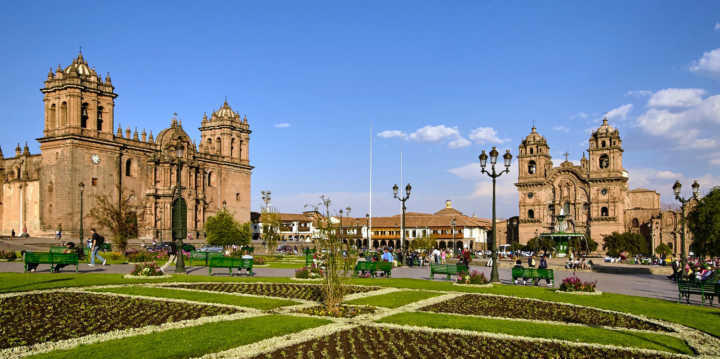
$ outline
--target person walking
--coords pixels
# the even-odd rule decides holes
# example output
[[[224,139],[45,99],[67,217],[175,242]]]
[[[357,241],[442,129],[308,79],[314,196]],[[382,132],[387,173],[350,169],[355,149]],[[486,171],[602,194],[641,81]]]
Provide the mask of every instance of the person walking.
[[[62,240],[62,226],[60,223],[57,228],[56,234],[56,238],[58,241]]]
[[[96,256],[99,260],[102,260],[102,265],[105,266],[106,264],[106,259],[99,255],[98,252],[100,248],[104,243],[104,237],[100,235],[96,232],[95,228],[92,228],[91,231],[92,235],[91,240],[92,240],[91,245],[91,259],[90,257],[91,263],[87,265],[91,267],[95,267],[95,260]]]
[[[164,273],[165,273],[168,267],[172,264],[176,264],[177,258],[177,247],[174,241],[173,242],[169,242],[168,253],[168,261],[159,269]]]

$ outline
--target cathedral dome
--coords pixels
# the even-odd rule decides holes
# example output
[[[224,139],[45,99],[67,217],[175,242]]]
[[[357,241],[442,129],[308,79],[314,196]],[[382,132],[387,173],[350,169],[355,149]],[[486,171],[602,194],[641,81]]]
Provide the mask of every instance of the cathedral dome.
[[[238,113],[232,110],[226,99],[223,106],[212,114],[210,121],[239,121],[240,117]]]
[[[615,134],[619,135],[619,131],[615,128],[609,125],[608,122],[607,118],[604,118],[602,124],[597,130],[593,131],[592,136],[596,138],[599,137],[607,137]]]
[[[531,132],[523,141],[524,144],[531,143],[546,142],[546,139],[540,134],[536,131],[536,127],[534,126],[533,125]]]
[[[96,71],[90,68],[85,60],[82,55],[82,53],[79,53],[77,58],[74,59],[72,63],[63,70],[64,74],[68,76],[77,75],[82,77],[97,76]]]

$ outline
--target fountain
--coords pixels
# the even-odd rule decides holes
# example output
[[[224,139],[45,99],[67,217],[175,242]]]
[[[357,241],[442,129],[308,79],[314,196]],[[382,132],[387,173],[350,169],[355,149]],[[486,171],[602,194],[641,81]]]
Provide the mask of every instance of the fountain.
[[[557,220],[552,233],[544,233],[540,234],[540,239],[550,238],[555,242],[556,248],[556,257],[566,257],[568,254],[570,239],[576,237],[585,238],[585,235],[582,233],[568,232],[568,223],[566,220],[567,215],[564,213],[564,209],[561,207],[560,214],[556,216]]]

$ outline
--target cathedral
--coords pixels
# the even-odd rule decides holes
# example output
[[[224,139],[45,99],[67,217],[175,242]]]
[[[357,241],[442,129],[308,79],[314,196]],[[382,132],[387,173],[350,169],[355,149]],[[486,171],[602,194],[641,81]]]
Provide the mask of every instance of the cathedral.
[[[545,138],[533,127],[530,134],[519,145],[517,186],[519,197],[519,242],[524,244],[540,234],[553,232],[556,228],[558,214],[566,216],[568,227],[565,231],[585,234],[598,243],[601,251],[604,236],[617,232],[631,232],[640,233],[650,240],[653,249],[662,242],[666,243],[675,253],[679,253],[681,230],[678,211],[661,210],[659,193],[649,189],[628,189],[629,174],[623,167],[623,148],[619,130],[609,125],[605,118],[601,126],[593,131],[589,139],[588,156],[584,152],[579,166],[567,160],[554,167],[550,154],[550,148]],[[691,236],[686,232],[686,248],[691,243]]]
[[[99,195],[110,195],[116,202],[120,197],[120,191],[129,195],[137,208],[138,232],[139,238],[171,239],[171,205],[178,183],[188,208],[187,223],[188,233],[195,238],[202,238],[205,219],[225,207],[239,222],[249,222],[252,167],[249,162],[249,127],[247,118],[242,118],[226,102],[210,116],[204,115],[200,123],[201,141],[198,145],[189,137],[176,117],[170,119],[170,126],[156,134],[120,127],[114,116],[116,93],[109,74],[103,79],[79,53],[69,66],[50,70],[43,87],[44,131],[39,139],[41,154],[31,154],[26,143],[22,151],[18,143],[14,157],[4,157],[0,151],[0,230],[4,236],[12,232],[34,236],[52,235],[61,225],[65,236],[77,238],[80,228],[82,207],[84,233],[97,224],[87,215]]]

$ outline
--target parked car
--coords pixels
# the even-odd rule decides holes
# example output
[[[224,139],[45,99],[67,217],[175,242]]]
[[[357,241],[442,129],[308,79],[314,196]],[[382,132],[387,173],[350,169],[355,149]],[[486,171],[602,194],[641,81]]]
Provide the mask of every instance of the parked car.
[[[202,247],[197,251],[201,252],[220,253],[224,252],[223,251],[223,247],[219,246],[207,246],[207,245]]]

